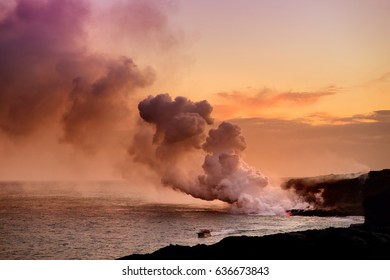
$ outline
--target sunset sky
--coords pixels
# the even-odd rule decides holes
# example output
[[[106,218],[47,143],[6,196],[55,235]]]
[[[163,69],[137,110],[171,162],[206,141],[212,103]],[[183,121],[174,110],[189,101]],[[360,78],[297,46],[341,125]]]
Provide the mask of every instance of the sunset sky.
[[[23,179],[92,179],[121,178],[124,171],[128,177],[138,174],[136,164],[132,163],[127,151],[139,120],[137,103],[148,96],[168,92],[172,97],[183,96],[195,102],[205,100],[211,104],[216,126],[225,119],[238,124],[248,144],[243,156],[247,162],[271,177],[302,176],[366,171],[390,168],[390,2],[386,0],[212,0],[130,1],[8,0],[0,3],[0,157],[0,180]]]

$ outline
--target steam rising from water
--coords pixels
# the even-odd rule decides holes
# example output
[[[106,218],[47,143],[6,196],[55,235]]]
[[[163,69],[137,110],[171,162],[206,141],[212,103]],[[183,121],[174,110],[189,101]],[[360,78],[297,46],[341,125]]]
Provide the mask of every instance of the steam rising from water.
[[[220,200],[232,204],[235,211],[244,212],[252,212],[266,214],[281,214],[294,205],[289,193],[271,185],[267,177],[244,161],[241,156],[241,152],[245,150],[246,146],[245,138],[241,134],[241,130],[238,126],[228,122],[223,122],[216,128],[209,130],[206,137],[206,126],[212,124],[213,120],[210,115],[212,111],[212,107],[207,101],[193,102],[184,97],[177,97],[173,100],[168,94],[161,94],[154,97],[150,96],[139,103],[138,107],[141,118],[154,126],[154,136],[145,134],[141,137],[141,133],[135,137],[135,142],[147,141],[154,143],[147,148],[154,150],[154,157],[150,151],[145,153],[146,157],[142,156],[143,151],[134,149],[135,157],[138,161],[149,164],[160,176],[163,184],[198,198],[206,200]],[[194,159],[190,163],[188,159]]]
[[[215,128],[208,128],[215,122],[211,116],[212,106],[206,101],[194,102],[184,97],[171,98],[168,94],[150,96],[139,103],[138,108],[143,122],[136,127],[132,126],[132,100],[138,91],[151,85],[155,79],[155,71],[150,67],[139,67],[130,56],[117,56],[97,51],[90,46],[88,40],[89,32],[88,23],[92,17],[91,2],[86,1],[64,0],[35,1],[17,0],[0,16],[0,144],[7,139],[23,142],[38,152],[33,161],[36,166],[42,148],[36,150],[32,139],[37,132],[37,140],[41,141],[41,134],[50,133],[50,146],[41,145],[58,159],[62,156],[55,152],[61,144],[70,144],[80,158],[103,151],[116,163],[122,160],[130,138],[128,135],[134,135],[132,144],[129,150],[133,161],[128,169],[140,171],[139,163],[147,166],[159,176],[164,185],[204,200],[219,200],[232,204],[237,211],[267,213],[283,213],[284,209],[292,207],[288,191],[274,187],[264,175],[243,161],[241,153],[247,148],[239,126],[224,121]],[[141,41],[142,34],[156,35],[152,45],[161,41],[158,45],[165,48],[177,44],[176,40],[165,40],[172,37],[166,24],[166,16],[151,1],[132,1],[127,5],[119,5],[121,12],[136,26],[137,31],[119,33],[131,41],[134,37]],[[121,32],[120,21],[113,24],[114,29]],[[24,163],[26,155],[21,152],[20,156]],[[51,135],[51,130],[55,131],[56,135]],[[156,36],[164,33],[168,36]],[[69,150],[61,150],[64,154]]]

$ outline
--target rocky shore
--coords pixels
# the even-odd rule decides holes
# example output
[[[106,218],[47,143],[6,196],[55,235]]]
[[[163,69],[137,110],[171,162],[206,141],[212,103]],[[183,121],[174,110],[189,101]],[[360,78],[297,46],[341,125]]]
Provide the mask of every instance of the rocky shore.
[[[237,237],[228,237],[213,245],[197,245],[192,247],[175,245],[170,245],[154,252],[150,254],[139,255],[135,254],[121,258],[131,260],[161,260],[165,259],[172,260],[178,259],[185,260],[233,260],[237,259],[252,260],[307,260],[314,259],[318,260],[335,259],[390,259],[390,228],[379,228],[375,229],[362,227],[338,228],[330,228],[322,230],[313,230],[271,235],[260,237],[249,237],[245,236]]]
[[[298,196],[311,205],[313,209],[320,214],[333,213],[338,216],[341,215],[364,215],[365,211],[363,207],[363,202],[368,198],[378,195],[390,187],[390,169],[375,171],[371,171],[367,173],[351,174],[334,174],[321,176],[302,178],[295,178],[287,180],[282,184],[282,188],[295,192]],[[301,212],[297,214],[305,214],[305,212]]]
[[[188,246],[170,245],[149,254],[137,254],[126,256],[119,259],[145,260],[143,259],[158,260],[166,259],[171,260],[179,259],[190,260],[229,260],[241,259],[256,260],[341,260],[369,260],[390,259],[390,169],[363,174],[357,178],[334,180],[320,183],[316,181],[314,186],[307,184],[306,186],[310,191],[322,188],[329,187],[320,191],[340,194],[342,201],[342,206],[345,207],[345,202],[353,202],[355,208],[363,211],[365,218],[365,224],[353,225],[348,228],[330,228],[319,230],[312,230],[277,234],[259,237],[242,236],[238,237],[228,237],[213,245],[197,245],[192,247]],[[304,186],[311,179],[295,180],[293,182],[300,192],[305,192]],[[332,196],[332,211],[335,211],[337,205],[336,196]],[[347,199],[349,191],[352,191],[353,200]],[[341,189],[347,192],[342,194]],[[356,206],[360,201],[361,205]]]

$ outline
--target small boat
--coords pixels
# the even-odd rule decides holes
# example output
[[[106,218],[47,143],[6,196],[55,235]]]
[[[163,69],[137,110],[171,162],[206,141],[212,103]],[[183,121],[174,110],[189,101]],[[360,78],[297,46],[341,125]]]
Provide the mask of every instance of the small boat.
[[[203,238],[210,237],[211,235],[211,231],[207,229],[203,229],[201,230],[196,234],[198,234],[198,238]]]

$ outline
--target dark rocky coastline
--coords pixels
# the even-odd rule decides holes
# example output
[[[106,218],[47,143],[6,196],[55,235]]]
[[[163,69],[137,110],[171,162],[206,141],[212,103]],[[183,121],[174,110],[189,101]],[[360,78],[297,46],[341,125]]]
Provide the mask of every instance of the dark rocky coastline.
[[[187,246],[171,245],[167,246],[150,254],[139,255],[136,254],[120,258],[130,260],[161,260],[165,259],[170,260],[229,260],[241,259],[248,260],[307,260],[314,259],[318,260],[335,259],[390,259],[390,228],[380,228],[376,229],[361,227],[352,227],[348,228],[330,228],[322,230],[313,230],[271,235],[260,237],[249,237],[245,236],[237,237],[228,237],[213,245],[198,245],[191,247]]]
[[[337,211],[341,215],[364,215],[363,202],[365,199],[376,195],[384,191],[390,187],[390,168],[378,171],[371,171],[367,173],[353,174],[333,174],[329,175],[304,178],[296,178],[287,180],[282,184],[282,188],[290,190],[294,192],[305,201],[311,205],[313,209],[319,213],[333,212],[337,215]],[[306,214],[302,210],[299,214]]]
[[[248,260],[352,260],[390,260],[390,169],[381,171],[372,171],[357,178],[346,179],[339,176],[336,181],[333,176],[329,182],[313,180],[315,186],[308,184],[311,179],[295,179],[294,184],[299,184],[298,190],[305,193],[303,186],[310,189],[307,193],[323,188],[322,193],[330,192],[332,199],[331,208],[321,208],[317,210],[319,215],[337,214],[339,210],[335,193],[339,195],[340,202],[345,213],[346,209],[362,211],[365,217],[365,224],[353,225],[348,228],[330,228],[319,230],[311,230],[277,234],[259,237],[242,236],[238,237],[228,237],[213,245],[197,245],[192,247],[188,246],[170,245],[149,254],[136,254],[119,258],[130,260],[161,260],[165,259],[172,260],[229,260],[241,259]],[[315,215],[317,212],[308,212],[296,210],[293,214],[302,215]],[[348,193],[351,193],[352,198],[348,198]],[[353,206],[345,209],[346,205]]]

